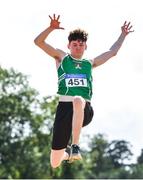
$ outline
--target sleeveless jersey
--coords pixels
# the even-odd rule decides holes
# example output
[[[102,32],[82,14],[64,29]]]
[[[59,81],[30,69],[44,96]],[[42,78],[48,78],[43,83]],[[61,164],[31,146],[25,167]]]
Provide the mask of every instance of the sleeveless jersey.
[[[58,71],[58,92],[56,92],[60,95],[79,96],[83,97],[84,99],[91,100],[92,94],[92,65],[90,61],[85,59],[79,60],[77,60],[73,58],[69,55],[65,56],[60,65],[57,71]]]

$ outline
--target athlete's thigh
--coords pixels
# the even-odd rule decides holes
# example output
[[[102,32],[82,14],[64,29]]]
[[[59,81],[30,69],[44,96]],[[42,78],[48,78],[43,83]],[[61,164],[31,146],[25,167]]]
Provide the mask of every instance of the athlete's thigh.
[[[66,148],[70,138],[72,129],[72,119],[73,109],[72,102],[60,102],[57,108],[57,110],[54,124],[53,131],[52,148],[54,150],[59,150],[65,148]]]

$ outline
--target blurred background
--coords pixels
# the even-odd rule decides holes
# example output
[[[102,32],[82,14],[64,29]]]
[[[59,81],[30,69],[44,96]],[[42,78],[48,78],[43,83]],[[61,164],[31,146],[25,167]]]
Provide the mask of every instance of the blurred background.
[[[79,1],[53,0],[20,0],[0,0],[0,21],[1,25],[0,32],[0,115],[0,178],[19,178],[23,179],[30,178],[121,178],[143,178],[143,154],[142,150],[143,146],[142,134],[143,120],[142,102],[143,98],[143,88],[142,84],[143,80],[143,70],[142,37],[143,26],[142,19],[143,15],[141,1],[117,0],[119,1],[109,0]],[[38,34],[48,27],[50,21],[48,15],[53,15],[53,13],[61,15],[60,19],[61,25],[66,30],[56,30],[49,36],[49,42],[55,47],[68,52],[67,45],[67,38],[69,31],[78,28],[84,28],[89,34],[88,47],[84,57],[92,58],[108,50],[117,39],[121,32],[121,27],[125,20],[131,23],[135,31],[127,36],[123,45],[117,55],[105,64],[93,70],[93,94],[92,103],[95,113],[92,123],[83,129],[80,142],[85,158],[84,163],[81,162],[70,165],[64,164],[59,169],[53,170],[50,168],[49,161],[50,145],[52,128],[57,100],[56,94],[57,90],[57,80],[56,69],[54,60],[35,45],[34,40]],[[82,167],[83,171],[80,171]]]

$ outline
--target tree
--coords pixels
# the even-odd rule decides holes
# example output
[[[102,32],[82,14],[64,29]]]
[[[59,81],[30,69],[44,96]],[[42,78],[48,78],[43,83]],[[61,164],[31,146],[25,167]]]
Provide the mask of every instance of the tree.
[[[130,145],[131,146],[129,142],[122,140],[116,140],[112,141],[109,145],[107,152],[108,155],[109,153],[109,157],[110,157],[113,164],[115,168],[118,168],[123,166],[124,164],[125,166],[125,161],[128,160],[130,160],[131,156],[133,155],[130,149]]]
[[[100,173],[103,172],[104,172],[111,168],[110,165],[111,167],[110,161],[109,163],[110,159],[104,155],[106,155],[106,150],[108,146],[108,142],[105,138],[103,134],[98,134],[92,137],[90,142],[89,143],[89,147],[90,149],[88,153],[89,155],[90,156],[86,157],[89,164],[90,174],[88,174],[88,178],[98,178]]]
[[[130,178],[133,179],[143,179],[143,164],[135,164],[132,168],[132,172]]]
[[[143,149],[141,149],[141,153],[139,157],[137,159],[138,164],[142,164],[143,166]]]
[[[113,179],[114,178],[143,178],[143,173],[142,159],[143,152],[138,158],[138,163],[133,166],[130,166],[130,171],[126,170],[127,165],[125,160],[129,160],[132,155],[129,142],[124,141],[114,140],[109,143],[102,133],[95,135],[91,138],[87,137],[87,144],[88,148],[82,151],[83,157],[83,161],[70,164],[63,162],[59,168],[53,170],[50,165],[50,161],[49,157],[51,146],[52,129],[55,112],[58,100],[57,96],[51,97],[40,97],[37,91],[29,86],[28,77],[19,72],[17,72],[13,69],[8,70],[0,68],[0,178],[7,179],[58,179],[71,179],[82,178],[86,179],[97,178],[101,179],[109,178]]]
[[[27,77],[21,73],[17,72],[13,69],[8,70],[0,68],[0,178],[22,178],[20,179],[29,178],[51,178],[58,170],[53,172],[50,167],[49,160],[50,147],[52,127],[55,111],[55,107],[57,102],[57,98],[46,97],[39,99],[37,91],[29,86],[28,82]]]
[[[117,178],[125,178],[129,177],[130,173],[130,171],[126,170],[126,166],[129,164],[125,164],[125,160],[128,160],[132,154],[130,150],[130,147],[128,142],[121,140],[123,141],[111,141],[111,143],[109,143],[103,134],[98,134],[92,137],[90,144],[89,142],[89,147],[90,149],[88,153],[89,154],[88,157],[86,157],[89,164],[88,166],[89,168],[88,173],[86,178],[88,179],[91,178],[97,178],[101,179],[112,178],[110,179]]]
[[[141,149],[141,153],[137,159],[137,164],[132,165],[132,169],[130,170],[132,170],[131,177],[129,178],[136,179],[143,179],[143,149]]]

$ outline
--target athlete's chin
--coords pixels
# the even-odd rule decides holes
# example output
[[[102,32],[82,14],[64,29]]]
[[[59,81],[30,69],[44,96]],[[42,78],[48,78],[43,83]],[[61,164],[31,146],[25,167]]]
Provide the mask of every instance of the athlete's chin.
[[[76,54],[75,55],[76,60],[77,59],[81,59],[83,55],[83,53],[78,53]]]

